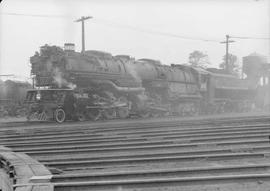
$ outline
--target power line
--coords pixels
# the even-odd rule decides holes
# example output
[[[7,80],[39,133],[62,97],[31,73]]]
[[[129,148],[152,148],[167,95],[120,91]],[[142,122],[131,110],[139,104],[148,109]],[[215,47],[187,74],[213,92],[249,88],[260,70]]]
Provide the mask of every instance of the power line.
[[[123,24],[107,20],[98,18],[95,18],[95,22],[96,20],[98,24],[102,24],[108,26],[115,27],[124,28],[140,32],[169,37],[182,39],[186,40],[190,40],[208,42],[214,42],[219,43],[220,41],[218,40],[201,38],[193,37],[182,35],[165,32],[158,31],[149,29],[142,28],[134,26]],[[2,12],[4,13],[0,13],[0,14],[4,15],[19,16],[37,17],[46,18],[71,18],[71,16],[63,15],[56,15],[36,14],[24,14],[18,13]],[[230,38],[240,39],[247,40],[270,40],[270,38],[260,37],[248,37],[234,36],[230,36]]]
[[[49,15],[33,14],[27,14],[13,13],[9,13],[3,12],[5,13],[0,13],[2,15],[6,15],[17,16],[21,16],[34,17],[53,18],[66,18],[69,16],[63,15]]]
[[[117,27],[124,28],[140,32],[142,32],[156,35],[165,36],[176,38],[178,38],[188,40],[192,40],[208,42],[214,42],[219,43],[219,40],[208,39],[192,37],[181,35],[165,32],[158,31],[149,29],[146,29],[134,26],[123,24],[118,23],[102,19],[97,19],[99,18],[95,19],[95,20],[102,24],[114,27]]]
[[[186,40],[190,40],[208,42],[214,42],[219,43],[219,40],[208,39],[192,37],[182,35],[174,34],[166,32],[156,31],[157,30],[146,29],[134,26],[118,23],[112,21],[96,18],[95,19],[96,23],[101,24],[105,24],[103,25],[115,27],[124,28],[140,32],[152,34],[157,35],[170,37],[182,39]],[[20,16],[38,17],[49,18],[70,18],[70,17],[63,15],[46,15],[32,14],[28,14],[10,13],[0,13],[1,14],[5,15]]]
[[[244,37],[234,36],[230,36],[230,38],[242,39],[246,39],[257,40],[270,40],[270,38],[260,37]]]

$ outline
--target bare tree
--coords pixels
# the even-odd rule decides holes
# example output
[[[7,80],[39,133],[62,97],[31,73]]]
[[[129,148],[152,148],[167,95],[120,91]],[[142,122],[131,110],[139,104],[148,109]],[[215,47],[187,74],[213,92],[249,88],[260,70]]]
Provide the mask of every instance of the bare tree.
[[[203,52],[196,50],[194,51],[193,52],[189,54],[189,63],[194,67],[198,67],[205,68],[210,64],[208,55],[203,53]]]
[[[228,56],[228,66],[227,71],[231,74],[233,74],[238,76],[240,71],[240,67],[238,63],[238,59],[236,55],[230,54]],[[219,66],[220,68],[225,69],[226,69],[226,55],[223,56],[223,61]]]

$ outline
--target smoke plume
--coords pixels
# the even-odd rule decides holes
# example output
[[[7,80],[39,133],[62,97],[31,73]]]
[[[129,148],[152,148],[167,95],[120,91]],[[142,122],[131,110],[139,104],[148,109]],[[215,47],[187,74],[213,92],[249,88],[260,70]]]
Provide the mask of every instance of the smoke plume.
[[[71,89],[75,89],[76,87],[76,85],[72,83],[67,81],[64,77],[62,73],[59,68],[54,68],[53,73],[53,77],[54,81],[57,85],[60,88],[64,88],[66,87]]]
[[[142,81],[136,70],[136,66],[132,60],[129,60],[126,65],[125,65],[128,72],[128,73],[132,75],[132,77],[137,81],[135,82],[141,83]]]

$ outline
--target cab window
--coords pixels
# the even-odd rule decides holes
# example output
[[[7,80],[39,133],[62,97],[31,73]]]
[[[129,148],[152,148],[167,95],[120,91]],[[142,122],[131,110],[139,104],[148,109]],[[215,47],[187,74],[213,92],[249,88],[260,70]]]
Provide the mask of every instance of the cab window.
[[[34,91],[30,91],[32,92],[27,92],[26,99],[26,101],[33,102],[31,101],[36,101],[36,92]]]

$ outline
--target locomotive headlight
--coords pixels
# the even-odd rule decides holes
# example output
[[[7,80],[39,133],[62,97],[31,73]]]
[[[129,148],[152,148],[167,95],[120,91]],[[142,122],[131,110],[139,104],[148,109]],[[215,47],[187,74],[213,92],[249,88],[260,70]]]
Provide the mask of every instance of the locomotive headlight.
[[[40,100],[41,99],[41,95],[42,94],[38,93],[36,95],[36,100]]]

